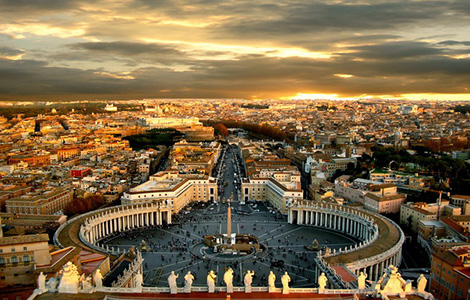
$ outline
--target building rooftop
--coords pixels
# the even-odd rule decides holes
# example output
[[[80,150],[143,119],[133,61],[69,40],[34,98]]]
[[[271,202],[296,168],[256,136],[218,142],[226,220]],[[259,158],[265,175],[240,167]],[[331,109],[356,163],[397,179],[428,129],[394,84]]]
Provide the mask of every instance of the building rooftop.
[[[0,237],[0,246],[12,245],[17,244],[33,243],[42,242],[48,242],[50,237],[46,234],[36,234],[34,235],[25,235],[6,237]]]

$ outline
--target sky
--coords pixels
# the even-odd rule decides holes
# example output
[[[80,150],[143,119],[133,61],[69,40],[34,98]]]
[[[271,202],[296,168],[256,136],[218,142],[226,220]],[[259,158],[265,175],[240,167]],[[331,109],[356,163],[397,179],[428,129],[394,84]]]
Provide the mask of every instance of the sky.
[[[305,99],[312,98],[339,99],[376,98],[461,100],[470,100],[470,0],[399,0],[395,1],[373,0],[276,0],[188,0],[0,0],[0,100],[53,100],[181,98]]]

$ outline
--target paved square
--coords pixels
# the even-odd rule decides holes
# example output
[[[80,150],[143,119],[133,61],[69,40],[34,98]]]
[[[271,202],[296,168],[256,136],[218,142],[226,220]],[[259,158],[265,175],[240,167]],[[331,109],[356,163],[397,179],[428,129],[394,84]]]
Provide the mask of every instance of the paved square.
[[[122,233],[107,240],[105,244],[123,249],[128,249],[132,246],[137,248],[141,246],[142,240],[146,241],[148,251],[143,253],[144,263],[144,286],[168,286],[167,279],[172,270],[179,275],[177,282],[182,286],[184,281],[183,277],[190,270],[195,277],[194,286],[205,286],[208,270],[214,270],[218,274],[216,285],[223,286],[223,274],[229,266],[234,270],[234,286],[243,286],[243,278],[248,270],[254,270],[253,286],[267,286],[267,277],[271,269],[277,276],[276,285],[281,286],[280,278],[285,271],[290,274],[292,287],[316,287],[316,267],[314,261],[317,252],[304,249],[316,239],[321,245],[336,249],[343,248],[358,242],[354,238],[331,231],[313,227],[288,224],[285,218],[280,218],[270,212],[264,203],[257,203],[256,208],[248,204],[241,205],[235,200],[232,204],[232,232],[256,235],[268,249],[267,255],[248,260],[230,259],[226,262],[216,262],[203,259],[204,254],[200,249],[205,246],[201,244],[205,235],[220,233],[226,233],[226,227],[227,204],[219,203],[206,204],[198,203],[194,204],[190,212],[186,214],[182,212],[173,218],[174,223],[167,227],[158,227],[131,231]],[[238,210],[249,211],[248,215],[237,214]],[[284,262],[274,266],[279,260]]]

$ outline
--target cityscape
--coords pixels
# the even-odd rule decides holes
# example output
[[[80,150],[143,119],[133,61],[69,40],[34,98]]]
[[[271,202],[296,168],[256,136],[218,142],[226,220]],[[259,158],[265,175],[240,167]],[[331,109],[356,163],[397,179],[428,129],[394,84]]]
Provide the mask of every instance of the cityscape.
[[[470,1],[466,0],[325,0],[249,1],[175,0],[58,0],[22,1],[0,0],[0,300],[115,300],[186,299],[470,300]]]
[[[149,296],[156,298],[181,295],[188,299],[212,295],[216,298],[251,296],[256,298],[273,297],[332,297],[340,292],[344,297],[392,297],[396,294],[439,299],[467,299],[469,286],[470,220],[469,107],[466,102],[375,100],[351,101],[325,100],[143,99],[129,101],[87,101],[35,103],[27,102],[6,103],[2,104],[0,187],[2,236],[0,240],[0,281],[5,299],[54,299],[64,294],[90,299]]]

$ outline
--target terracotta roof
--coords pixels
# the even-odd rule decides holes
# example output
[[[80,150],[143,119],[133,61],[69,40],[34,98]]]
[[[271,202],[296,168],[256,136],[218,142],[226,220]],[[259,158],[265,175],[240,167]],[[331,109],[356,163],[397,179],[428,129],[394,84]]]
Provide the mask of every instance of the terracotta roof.
[[[436,215],[436,213],[431,212],[421,208],[417,207],[413,207],[412,209],[423,214],[428,215]]]
[[[457,216],[453,216],[452,219],[457,222],[461,222],[470,221],[470,215],[459,215]]]
[[[407,197],[403,194],[400,194],[384,196],[378,196],[374,194],[370,193],[368,193],[363,197],[367,197],[377,201],[386,201],[398,199],[403,199]]]
[[[351,274],[347,269],[340,265],[338,266],[334,266],[332,267],[335,271],[342,279],[345,282],[353,282],[357,280],[356,277]]]
[[[36,234],[34,235],[24,235],[18,236],[4,237],[0,237],[0,246],[10,245],[17,244],[33,243],[42,242],[48,242],[49,240],[48,234]]]
[[[465,232],[465,228],[457,223],[453,220],[449,218],[441,218],[441,221],[453,229],[462,234],[466,233]]]

